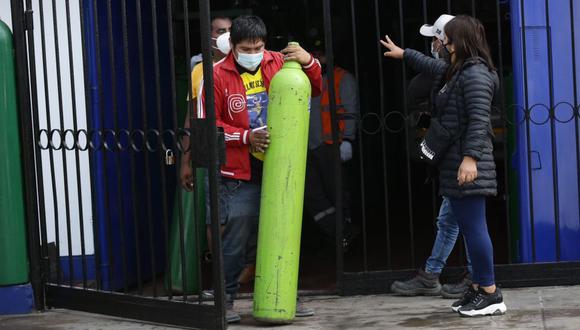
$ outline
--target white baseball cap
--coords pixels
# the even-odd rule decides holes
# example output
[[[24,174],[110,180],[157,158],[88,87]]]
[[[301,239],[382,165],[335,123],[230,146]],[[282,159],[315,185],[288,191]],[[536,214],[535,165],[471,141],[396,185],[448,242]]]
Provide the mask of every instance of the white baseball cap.
[[[445,36],[444,30],[444,26],[451,20],[456,17],[448,14],[443,14],[437,19],[433,25],[425,24],[420,28],[420,34],[427,37],[436,37],[441,40],[443,40]]]

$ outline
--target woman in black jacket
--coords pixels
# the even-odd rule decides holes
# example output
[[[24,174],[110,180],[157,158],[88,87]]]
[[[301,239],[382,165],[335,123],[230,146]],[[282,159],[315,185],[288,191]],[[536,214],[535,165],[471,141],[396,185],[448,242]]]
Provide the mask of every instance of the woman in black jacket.
[[[494,97],[499,97],[499,80],[491,58],[483,27],[479,20],[465,15],[459,15],[445,25],[444,49],[450,54],[450,61],[446,62],[434,59],[412,49],[403,50],[397,46],[386,36],[385,41],[379,41],[390,51],[384,52],[385,57],[402,59],[417,71],[431,75],[436,83],[432,95],[433,112],[439,119],[440,124],[457,138],[445,152],[438,166],[440,183],[439,193],[448,198],[461,230],[465,238],[472,259],[473,275],[473,284],[460,300],[453,303],[452,309],[465,316],[504,314],[506,309],[501,292],[495,285],[493,267],[493,249],[486,222],[486,196],[495,195],[497,191],[495,164],[493,157],[492,133],[490,114]]]

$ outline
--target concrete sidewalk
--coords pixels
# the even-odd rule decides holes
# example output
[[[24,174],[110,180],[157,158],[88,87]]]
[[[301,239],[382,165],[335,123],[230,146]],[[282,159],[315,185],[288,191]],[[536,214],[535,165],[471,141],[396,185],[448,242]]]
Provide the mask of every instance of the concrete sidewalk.
[[[380,295],[347,297],[325,296],[303,298],[306,304],[316,310],[315,317],[299,319],[291,325],[273,327],[260,325],[251,318],[251,300],[241,300],[236,302],[236,309],[242,313],[243,319],[241,323],[231,326],[230,329],[278,328],[283,330],[300,329],[470,329],[580,329],[580,286],[572,287],[547,287],[503,290],[508,310],[506,315],[493,317],[471,318],[462,318],[452,312],[449,307],[452,301],[434,297],[400,297],[389,295]],[[47,312],[22,316],[0,317],[0,329],[124,329],[176,329],[174,328],[97,315],[66,310],[51,310]]]

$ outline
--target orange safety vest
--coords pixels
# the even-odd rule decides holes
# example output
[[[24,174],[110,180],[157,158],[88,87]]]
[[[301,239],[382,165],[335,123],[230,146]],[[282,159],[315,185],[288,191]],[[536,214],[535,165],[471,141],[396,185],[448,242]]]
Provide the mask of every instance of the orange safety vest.
[[[326,144],[332,144],[332,125],[330,111],[330,107],[328,85],[328,80],[324,78],[320,103],[320,107],[322,128],[322,138]],[[342,116],[346,111],[342,104],[340,93],[340,85],[346,71],[339,67],[335,67],[334,72],[334,81],[335,101],[337,110],[339,133],[339,142],[343,140],[345,125],[344,120]]]

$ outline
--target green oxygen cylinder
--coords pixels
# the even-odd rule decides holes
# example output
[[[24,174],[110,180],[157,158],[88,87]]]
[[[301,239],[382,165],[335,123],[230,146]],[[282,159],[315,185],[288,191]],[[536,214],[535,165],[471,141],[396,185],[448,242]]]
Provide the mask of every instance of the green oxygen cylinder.
[[[26,239],[22,177],[20,144],[16,87],[12,34],[9,28],[4,22],[0,21],[0,152],[2,156],[0,160],[0,286],[20,284],[28,282],[28,265]]]
[[[168,265],[170,276],[166,275],[165,281],[165,285],[168,290],[170,286],[173,293],[178,293],[195,294],[199,292],[199,271],[198,245],[202,252],[206,248],[205,199],[205,184],[206,170],[198,168],[196,172],[196,179],[195,188],[197,192],[197,203],[198,209],[194,209],[194,192],[185,191],[180,185],[177,189],[182,189],[180,200],[176,198],[174,208],[170,238],[170,253]],[[183,239],[184,257],[182,261],[180,233],[181,235],[180,212],[183,220]],[[183,285],[183,260],[185,264],[185,274],[186,276],[185,287]],[[199,239],[199,246],[197,242]]]
[[[311,93],[311,85],[300,64],[294,61],[284,63],[282,68],[273,78],[270,85],[267,123],[270,134],[270,145],[266,152],[264,161],[257,252],[253,315],[256,320],[271,323],[289,323],[294,319],[296,308],[300,245],[308,136],[309,116],[309,105]]]

